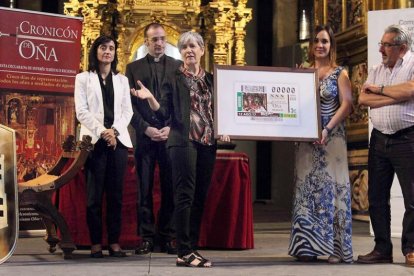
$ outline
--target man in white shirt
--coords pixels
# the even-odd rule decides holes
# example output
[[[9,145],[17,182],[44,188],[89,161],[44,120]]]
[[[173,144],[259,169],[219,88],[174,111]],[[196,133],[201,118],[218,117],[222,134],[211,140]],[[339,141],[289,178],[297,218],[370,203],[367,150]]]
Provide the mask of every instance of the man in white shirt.
[[[410,52],[411,42],[411,34],[401,25],[390,25],[385,30],[379,45],[379,51],[382,55],[382,63],[376,66],[370,71],[366,82],[362,88],[359,98],[359,104],[371,107],[370,118],[374,128],[371,134],[368,163],[369,175],[369,189],[368,193],[370,217],[375,236],[375,246],[372,252],[358,256],[358,263],[393,263],[390,223],[391,215],[389,202],[392,182],[395,173],[400,183],[404,199],[405,211],[403,220],[402,245],[402,251],[406,259],[406,265],[414,267],[414,55]]]

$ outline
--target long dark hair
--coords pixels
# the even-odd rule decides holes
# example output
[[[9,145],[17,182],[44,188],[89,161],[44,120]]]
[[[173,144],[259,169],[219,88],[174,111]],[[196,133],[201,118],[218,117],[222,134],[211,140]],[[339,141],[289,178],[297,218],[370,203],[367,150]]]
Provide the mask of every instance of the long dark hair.
[[[327,31],[330,41],[330,48],[329,55],[330,65],[333,67],[337,66],[336,65],[336,61],[337,55],[336,50],[337,52],[337,47],[336,42],[332,28],[328,25],[318,25],[317,27],[316,25],[311,41],[310,39],[309,56],[309,61],[311,65],[315,65],[314,46],[314,40],[319,32],[323,31]]]
[[[118,44],[115,39],[109,36],[103,35],[101,35],[94,41],[91,47],[89,52],[88,67],[88,71],[94,71],[99,72],[99,62],[97,56],[97,51],[99,46],[108,42],[113,41],[115,45],[115,52],[114,59],[111,64],[111,70],[114,74],[118,74],[117,67],[118,60],[117,56],[117,52]]]

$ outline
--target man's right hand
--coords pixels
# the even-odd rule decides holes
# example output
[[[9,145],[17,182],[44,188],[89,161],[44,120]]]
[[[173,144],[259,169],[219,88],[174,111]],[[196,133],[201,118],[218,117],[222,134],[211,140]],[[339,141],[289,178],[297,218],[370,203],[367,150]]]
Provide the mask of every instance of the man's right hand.
[[[161,131],[156,128],[152,127],[147,127],[145,131],[145,134],[153,141],[162,141],[162,135]]]

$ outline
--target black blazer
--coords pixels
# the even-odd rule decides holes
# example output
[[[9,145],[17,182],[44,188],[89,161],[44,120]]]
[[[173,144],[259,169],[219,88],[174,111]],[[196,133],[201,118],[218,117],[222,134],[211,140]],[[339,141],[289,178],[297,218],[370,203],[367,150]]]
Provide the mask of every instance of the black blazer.
[[[161,128],[167,125],[166,120],[162,120],[156,116],[150,107],[147,100],[142,100],[134,96],[131,96],[131,100],[134,113],[130,124],[135,128],[136,134],[136,142],[142,144],[142,143],[147,144],[151,142],[150,138],[145,133],[146,128],[149,126]],[[154,89],[152,79],[152,72],[149,61],[151,57],[147,54],[145,57],[128,64],[126,68],[126,75],[128,78],[130,87],[132,88],[139,89],[137,82],[139,80],[153,93]],[[166,55],[165,54],[164,65],[164,79],[160,81],[163,83],[169,76],[173,76],[178,68],[182,63],[182,62]]]
[[[159,102],[160,106],[159,110],[155,112],[158,118],[163,119],[171,118],[169,137],[167,141],[167,147],[176,146],[185,146],[189,143],[190,121],[190,90],[186,82],[184,74],[178,69],[174,77],[169,77],[162,87],[161,95],[161,99]],[[207,72],[206,71],[205,79],[207,85],[212,93],[212,105],[214,102],[214,95],[213,90],[214,86],[213,75]],[[213,111],[214,113],[214,106]]]

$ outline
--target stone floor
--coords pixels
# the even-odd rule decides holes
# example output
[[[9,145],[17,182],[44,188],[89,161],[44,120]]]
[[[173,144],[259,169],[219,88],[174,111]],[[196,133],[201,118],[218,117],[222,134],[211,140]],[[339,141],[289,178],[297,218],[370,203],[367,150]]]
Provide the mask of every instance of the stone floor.
[[[127,258],[119,259],[107,257],[103,259],[90,259],[88,250],[75,250],[73,260],[64,260],[59,250],[54,254],[48,253],[45,242],[40,237],[28,238],[20,238],[13,256],[6,262],[0,265],[0,275],[22,275],[37,276],[60,275],[86,275],[90,276],[107,275],[227,275],[235,276],[242,275],[281,275],[285,276],[304,275],[345,275],[349,276],[366,275],[378,275],[382,276],[395,275],[414,275],[414,268],[404,267],[404,258],[400,252],[400,239],[393,239],[394,245],[394,264],[365,265],[357,264],[345,264],[331,265],[326,262],[326,258],[322,258],[314,263],[299,263],[293,258],[287,255],[290,225],[288,213],[272,209],[271,205],[261,206],[256,204],[254,208],[255,216],[255,248],[251,250],[201,250],[202,254],[213,261],[215,267],[206,269],[196,268],[179,268],[175,266],[175,260],[174,256],[158,253],[139,257],[129,250]],[[354,221],[353,230],[354,259],[360,254],[365,254],[373,248],[373,239],[369,234],[369,226],[368,222]]]

